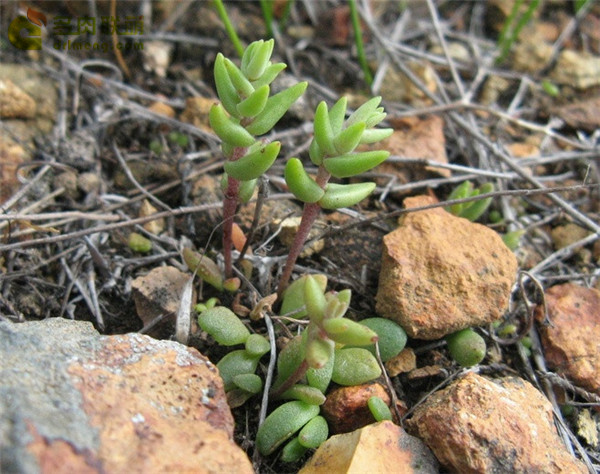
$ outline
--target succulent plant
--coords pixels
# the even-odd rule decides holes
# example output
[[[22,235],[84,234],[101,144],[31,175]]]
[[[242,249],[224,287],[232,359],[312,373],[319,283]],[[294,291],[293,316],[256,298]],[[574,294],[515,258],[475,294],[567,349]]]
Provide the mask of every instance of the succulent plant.
[[[492,198],[485,198],[480,200],[457,204],[446,207],[446,210],[459,217],[465,218],[473,222],[477,220],[487,209],[491,203]],[[469,181],[464,181],[452,191],[448,198],[449,200],[462,199],[471,197],[475,197],[481,194],[489,193],[494,191],[494,187],[492,183],[485,183],[475,190],[473,183]]]
[[[483,338],[469,327],[446,336],[446,340],[448,345],[448,349],[451,356],[458,364],[464,367],[470,367],[479,364],[485,356],[486,352],[486,344]]]
[[[304,92],[307,86],[306,82],[298,83],[274,95],[270,95],[270,84],[286,66],[284,63],[272,63],[270,59],[274,48],[274,40],[265,41],[261,40],[250,44],[243,52],[240,67],[220,53],[217,55],[214,67],[214,78],[220,103],[212,105],[209,115],[210,126],[222,141],[221,147],[226,159],[224,166],[226,176],[224,189],[225,195],[223,209],[224,228],[223,233],[223,249],[225,261],[225,275],[231,278],[232,270],[232,227],[237,203],[247,201],[251,196],[257,179],[269,169],[278,156],[281,146],[280,142],[265,143],[255,137],[268,133],[291,106]]]
[[[278,292],[280,298],[287,286],[296,260],[320,209],[337,209],[354,205],[368,196],[375,188],[375,183],[366,182],[347,184],[329,183],[330,178],[347,178],[356,176],[371,169],[384,161],[389,156],[389,152],[380,150],[357,152],[356,148],[361,144],[372,144],[388,137],[392,133],[392,129],[378,129],[374,128],[387,116],[380,105],[381,97],[376,97],[368,101],[355,111],[346,120],[347,98],[339,99],[330,109],[324,101],[319,104],[315,112],[314,123],[314,137],[309,148],[310,161],[319,168],[315,179],[307,173],[301,160],[297,158],[291,158],[286,164],[284,175],[288,187],[297,199],[305,203],[301,223],[291,248],[279,283]]]

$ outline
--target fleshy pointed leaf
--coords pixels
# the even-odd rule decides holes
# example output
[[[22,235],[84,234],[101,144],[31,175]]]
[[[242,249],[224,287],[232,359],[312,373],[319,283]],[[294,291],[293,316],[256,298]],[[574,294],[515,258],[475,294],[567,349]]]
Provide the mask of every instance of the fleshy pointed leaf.
[[[344,178],[358,175],[377,166],[387,159],[390,153],[384,150],[350,153],[345,155],[328,158],[325,158],[323,164],[327,171],[337,178]]]
[[[244,75],[240,69],[229,59],[225,58],[225,66],[229,75],[230,79],[232,83],[236,89],[240,98],[245,98],[250,96],[254,91],[254,86],[250,82]]]
[[[284,175],[286,183],[289,189],[294,195],[298,199],[306,203],[313,203],[322,198],[325,192],[306,172],[302,163],[298,158],[291,158],[286,164]]]
[[[269,98],[263,111],[254,118],[254,119],[246,128],[251,134],[258,135],[262,135],[270,131],[273,127],[281,118],[290,107],[304,92],[308,84],[307,82],[301,82],[276,94]]]
[[[329,121],[334,135],[338,135],[341,131],[344,123],[346,110],[347,106],[347,97],[344,96],[337,101],[331,108],[328,113]]]
[[[221,102],[228,113],[237,118],[239,118],[239,114],[237,111],[237,105],[240,101],[239,95],[230,78],[225,65],[225,57],[220,53],[218,53],[216,59],[214,67],[214,77],[218,96]]]
[[[272,165],[278,156],[281,146],[281,142],[275,141],[253,152],[246,155],[235,161],[225,161],[224,168],[228,175],[236,179],[244,181],[248,181],[256,179],[266,172]]]
[[[238,123],[236,123],[232,117],[228,116],[224,108],[221,104],[214,104],[211,108],[209,114],[209,121],[212,128],[219,137],[225,142],[237,147],[249,147],[257,140],[243,127]]]
[[[232,380],[235,385],[239,388],[248,392],[252,394],[257,394],[261,392],[263,387],[263,382],[261,378],[257,375],[253,373],[245,373],[243,374],[239,374],[234,376]]]
[[[269,64],[260,78],[252,82],[253,87],[258,88],[262,86],[271,84],[280,72],[284,70],[288,66],[284,63],[277,63],[273,64]]]
[[[334,351],[334,343],[332,340],[315,337],[313,338],[308,338],[306,344],[306,350],[305,359],[309,366],[309,367],[319,369],[325,366],[333,355]]]
[[[257,89],[248,97],[237,105],[237,109],[238,117],[254,117],[263,111],[268,99],[270,91],[270,87],[266,85]]]
[[[322,321],[327,303],[324,294],[315,278],[310,275],[307,276],[304,289],[304,296],[307,312],[311,322],[318,324]]]
[[[378,338],[377,333],[366,326],[346,318],[337,318],[335,319],[327,319],[323,321],[323,327],[331,339],[338,343],[343,344],[359,345],[360,346],[374,344]]]
[[[316,140],[313,138],[309,147],[309,156],[313,164],[319,167],[322,163],[324,155],[323,151],[320,148]]]
[[[365,126],[364,122],[359,122],[343,130],[336,135],[334,139],[334,145],[338,155],[343,155],[352,152],[357,147],[361,140],[362,135],[365,130]]]
[[[300,384],[296,384],[282,394],[281,397],[283,399],[293,399],[298,400],[314,405],[322,405],[325,401],[326,397],[319,389],[314,387]]]
[[[378,96],[371,99],[363,104],[356,110],[349,117],[346,122],[346,128],[354,124],[362,121],[366,123],[369,118],[372,114],[377,113],[378,107],[382,97]]]
[[[250,59],[246,68],[242,68],[242,70],[248,79],[252,81],[259,79],[262,75],[269,64],[269,62],[274,46],[274,40],[272,39],[267,41],[263,41],[256,47],[252,50]]]
[[[382,128],[380,129],[368,129],[364,131],[360,140],[360,144],[372,144],[378,142],[387,138],[392,135],[394,130],[391,128]]]
[[[329,118],[327,105],[323,100],[317,107],[314,118],[314,138],[317,142],[320,149],[327,155],[335,155],[336,153],[334,142],[334,133]]]
[[[322,198],[318,201],[322,208],[327,209],[336,209],[353,206],[368,196],[375,188],[377,184],[368,182],[366,183],[360,183],[341,185],[333,183],[329,183],[326,188],[325,193]]]

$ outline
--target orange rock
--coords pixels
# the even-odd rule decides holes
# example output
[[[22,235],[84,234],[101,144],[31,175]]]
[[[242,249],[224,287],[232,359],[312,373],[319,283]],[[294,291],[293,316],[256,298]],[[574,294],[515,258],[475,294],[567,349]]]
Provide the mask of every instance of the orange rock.
[[[303,474],[321,474],[340,473],[353,474],[376,473],[406,473],[437,474],[439,470],[437,461],[430,451],[420,440],[409,435],[400,427],[389,421],[384,421],[379,423],[369,425],[349,433],[332,436],[318,448],[314,455],[298,473]]]
[[[326,401],[322,406],[322,415],[327,419],[331,433],[346,433],[365,426],[374,422],[375,420],[367,405],[369,398],[373,396],[377,396],[383,399],[386,404],[390,405],[390,398],[385,388],[380,383],[370,383],[361,385],[340,387],[335,389],[328,393]]]
[[[486,227],[452,215],[441,208],[406,214],[398,228],[384,237],[384,246],[376,308],[378,313],[399,323],[410,337],[428,340],[437,339],[466,327],[482,325],[500,319],[507,308],[511,289],[517,269],[517,260],[496,232]],[[405,207],[417,207],[435,202],[432,198],[424,196],[405,199]]]
[[[568,283],[554,286],[545,292],[545,297],[548,313],[552,326],[542,323],[544,317],[543,308],[538,306],[535,313],[539,328],[546,360],[550,367],[588,390],[600,395],[600,291]]]
[[[3,367],[0,388],[0,431],[9,434],[3,446],[3,466],[7,472],[98,473],[159,473],[170,472],[253,473],[253,468],[247,456],[233,441],[233,420],[217,368],[196,350],[171,341],[159,341],[144,335],[100,336],[89,323],[52,318],[43,321],[15,324],[0,322],[0,358],[10,369]]]
[[[490,380],[471,372],[444,389],[435,393],[416,409],[413,416],[406,424],[408,432],[422,439],[432,450],[440,462],[450,471],[464,473],[511,472],[548,472],[587,473],[584,465],[570,455],[560,439],[553,422],[552,407],[549,401],[528,382],[514,377]]]

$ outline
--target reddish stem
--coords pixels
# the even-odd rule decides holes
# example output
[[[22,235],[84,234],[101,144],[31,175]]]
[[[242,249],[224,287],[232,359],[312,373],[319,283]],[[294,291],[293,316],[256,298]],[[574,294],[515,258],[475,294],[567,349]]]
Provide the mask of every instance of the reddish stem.
[[[233,240],[232,236],[233,230],[233,222],[236,212],[239,195],[240,181],[228,175],[227,187],[225,193],[223,204],[223,248],[225,272],[226,279],[233,277],[232,262],[232,254]],[[227,160],[235,161],[242,157],[248,149],[244,147],[235,147],[232,154]]]
[[[280,300],[289,283],[293,270],[295,264],[309,235],[311,229],[319,213],[321,208],[318,203],[305,203],[303,210],[302,219],[287,257],[285,266],[278,285],[278,298]],[[322,165],[320,167],[316,179],[317,184],[324,189],[331,176]]]
[[[233,221],[236,211],[239,192],[239,181],[229,176],[223,204],[223,247],[225,271],[226,278],[230,278],[233,276],[232,265],[232,245]]]
[[[309,366],[305,359],[304,359],[298,368],[278,387],[271,392],[271,396],[274,398],[278,398],[280,396],[289,389],[302,379],[310,367]]]

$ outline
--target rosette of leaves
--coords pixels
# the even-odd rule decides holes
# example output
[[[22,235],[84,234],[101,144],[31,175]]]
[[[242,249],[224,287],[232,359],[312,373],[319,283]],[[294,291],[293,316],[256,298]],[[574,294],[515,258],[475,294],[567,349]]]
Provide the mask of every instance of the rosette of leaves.
[[[473,222],[477,220],[487,210],[491,203],[492,197],[486,198],[474,201],[450,205],[444,209],[456,216],[465,218]],[[458,185],[451,193],[447,199],[452,200],[474,197],[495,191],[492,183],[485,183],[478,188],[474,188],[473,183],[467,180]]]
[[[265,41],[261,40],[252,43],[244,50],[239,68],[234,62],[219,53],[216,58],[214,69],[215,84],[220,103],[212,105],[209,115],[210,126],[223,142],[221,146],[225,157],[224,168],[226,175],[224,206],[224,227],[223,248],[225,260],[225,275],[231,277],[232,224],[238,202],[248,200],[251,196],[257,179],[270,168],[277,157],[281,146],[280,142],[265,143],[255,137],[268,133],[291,106],[304,92],[307,86],[306,82],[298,83],[272,96],[269,85],[287,65],[283,63],[272,63],[270,59],[274,48],[274,40]]]
[[[270,347],[269,342],[262,336],[258,334],[251,334],[244,324],[232,311],[225,307],[216,305],[216,299],[212,299],[203,304],[199,304],[195,308],[198,313],[198,325],[206,332],[220,345],[229,346],[244,345],[243,349],[234,350],[225,355],[217,364],[220,375],[223,380],[229,405],[233,408],[240,406],[252,396],[261,392],[263,388],[263,380],[255,373],[261,357],[269,351]]]
[[[287,163],[285,169],[286,184],[295,197],[305,203],[301,223],[289,253],[285,268],[281,277],[278,292],[281,297],[291,276],[292,270],[310,230],[321,208],[326,209],[337,209],[354,205],[369,195],[375,188],[375,183],[367,182],[349,184],[329,183],[331,177],[342,179],[356,176],[373,168],[383,162],[389,156],[389,152],[384,150],[355,151],[360,144],[373,144],[390,136],[393,130],[389,128],[381,129],[374,128],[386,117],[383,107],[379,106],[382,97],[372,98],[356,110],[346,119],[347,100],[345,96],[329,109],[325,102],[321,102],[316,109],[314,121],[314,136],[309,149],[309,155],[313,164],[319,168],[314,178],[307,173],[302,162],[297,158],[291,158]]]
[[[339,292],[324,292],[323,277],[306,275],[294,282],[286,291],[282,305],[293,310],[304,307],[309,320],[306,329],[288,343],[280,353],[277,365],[278,372],[273,391],[274,398],[291,399],[273,411],[259,428],[256,441],[259,451],[264,455],[269,455],[285,442],[281,458],[286,461],[296,461],[309,449],[318,447],[328,436],[327,424],[319,414],[319,407],[325,400],[325,393],[331,381],[344,385],[357,385],[379,377],[381,370],[374,356],[366,349],[346,346],[366,346],[378,341],[377,333],[368,327],[344,317],[349,306],[351,295],[350,289]]]

